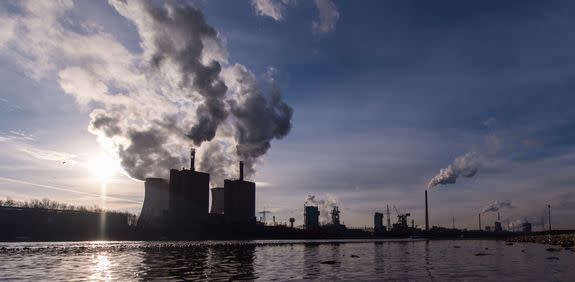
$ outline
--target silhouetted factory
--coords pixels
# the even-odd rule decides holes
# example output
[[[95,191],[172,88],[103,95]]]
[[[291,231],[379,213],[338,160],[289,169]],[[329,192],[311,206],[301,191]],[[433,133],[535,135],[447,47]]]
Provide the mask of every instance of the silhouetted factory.
[[[147,178],[145,182],[145,195],[144,202],[138,222],[138,227],[149,230],[166,228],[191,229],[200,230],[203,226],[217,224],[240,225],[247,225],[255,223],[255,183],[243,180],[243,162],[240,162],[240,174],[238,180],[225,180],[224,187],[216,187],[211,189],[212,199],[211,212],[209,212],[210,182],[210,174],[195,170],[195,152],[192,148],[191,155],[190,169],[170,170],[170,179],[154,178]]]

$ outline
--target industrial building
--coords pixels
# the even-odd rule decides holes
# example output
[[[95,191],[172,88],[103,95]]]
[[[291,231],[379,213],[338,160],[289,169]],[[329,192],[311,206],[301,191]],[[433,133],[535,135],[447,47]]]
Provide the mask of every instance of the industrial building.
[[[189,170],[183,169],[180,171],[174,169],[170,170],[169,191],[169,214],[170,220],[175,223],[185,222],[187,224],[199,223],[205,220],[208,216],[209,202],[209,174],[201,172],[195,171],[194,160],[195,162],[195,152],[192,148],[191,153],[191,165]]]
[[[521,229],[522,227],[522,232],[527,233],[531,233],[532,231],[532,224],[528,222],[524,222],[523,224],[522,222]]]
[[[374,217],[374,231],[377,232],[382,232],[384,231],[383,220],[383,214],[378,212],[375,212]]]
[[[224,206],[225,192],[225,188],[223,187],[213,187],[215,188],[211,188],[211,196],[212,196],[210,212],[212,214],[219,214],[223,215],[224,213]]]
[[[244,181],[244,173],[243,162],[240,162],[239,169],[239,180],[224,180],[224,216],[227,223],[237,224],[240,223],[255,223],[255,182]]]
[[[145,181],[145,194],[144,201],[138,221],[137,226],[143,228],[161,228],[164,222],[164,216],[169,208],[169,181],[161,178],[147,178]]]
[[[319,228],[319,217],[320,213],[318,207],[316,206],[304,206],[304,226],[306,230],[315,230]]]

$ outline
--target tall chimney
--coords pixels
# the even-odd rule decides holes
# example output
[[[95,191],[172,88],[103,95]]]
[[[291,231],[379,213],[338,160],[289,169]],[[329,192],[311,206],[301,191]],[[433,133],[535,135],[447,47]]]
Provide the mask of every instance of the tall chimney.
[[[549,231],[551,231],[552,230],[551,225],[551,207],[549,203],[548,206],[548,211],[549,225],[548,223],[549,227]]]
[[[498,212],[498,221],[500,221],[500,212]]]
[[[240,173],[239,180],[242,180],[243,182],[244,176],[244,166],[243,161],[240,161],[240,165],[239,163],[240,169]]]
[[[478,214],[479,224],[479,231],[481,231],[481,213]]]
[[[428,201],[427,190],[425,190],[425,229],[427,230],[429,229],[429,225],[428,210]]]
[[[190,169],[191,171],[195,171],[195,150],[196,149],[192,148],[190,150]]]

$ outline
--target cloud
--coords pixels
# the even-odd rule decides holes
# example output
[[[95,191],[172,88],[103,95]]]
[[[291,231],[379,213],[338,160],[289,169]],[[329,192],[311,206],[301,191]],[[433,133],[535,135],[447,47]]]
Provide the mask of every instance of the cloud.
[[[270,17],[276,21],[282,21],[284,18],[284,13],[286,5],[290,4],[291,0],[252,0],[251,3],[255,11],[258,15]]]
[[[29,143],[35,141],[35,137],[22,131],[10,131],[7,133],[0,133],[0,141],[7,144],[11,146],[16,150],[24,153],[38,160],[58,162],[59,163],[66,166],[72,166],[77,164],[77,155],[64,152],[57,151],[39,148],[32,145]]]
[[[313,21],[312,26],[312,30],[317,33],[326,33],[335,31],[336,24],[339,19],[340,15],[338,10],[336,6],[332,0],[314,0],[314,4],[318,10],[318,19]]]
[[[14,23],[0,45],[0,53],[11,59],[29,76],[37,80],[54,77],[66,94],[71,95],[82,109],[89,112],[90,120],[88,131],[93,134],[104,149],[119,156],[123,168],[131,177],[143,180],[147,177],[166,177],[170,168],[179,168],[188,164],[188,147],[195,146],[199,154],[199,169],[213,174],[212,185],[221,185],[224,178],[237,175],[234,165],[241,159],[246,162],[246,176],[251,177],[255,172],[255,165],[269,149],[271,140],[284,137],[290,131],[292,110],[282,99],[281,91],[272,81],[269,92],[244,65],[228,63],[227,51],[217,31],[207,23],[202,11],[185,2],[125,1],[109,1],[110,5],[123,17],[133,23],[139,36],[141,51],[130,51],[113,36],[103,29],[78,19],[69,20],[74,13],[74,1],[38,2],[32,1],[19,1],[21,13],[0,15]],[[50,152],[26,149],[27,153],[37,157],[50,158],[62,157]],[[73,22],[82,28],[73,28]]]
[[[122,197],[113,196],[97,194],[93,193],[85,192],[72,188],[58,186],[43,184],[36,183],[12,178],[0,177],[0,181],[4,182],[8,182],[18,184],[29,186],[38,187],[47,189],[67,192],[101,198],[104,197],[108,199],[124,202],[129,202],[134,203],[141,204],[142,202],[129,199]]]

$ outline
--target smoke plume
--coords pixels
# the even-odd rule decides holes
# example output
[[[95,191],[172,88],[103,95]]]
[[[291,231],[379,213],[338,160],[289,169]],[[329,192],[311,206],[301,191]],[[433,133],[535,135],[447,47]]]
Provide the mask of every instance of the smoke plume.
[[[484,208],[482,212],[484,213],[489,212],[496,212],[503,209],[510,209],[514,208],[511,203],[510,201],[506,201],[498,202],[500,201],[495,201],[495,202],[491,204]]]
[[[261,81],[244,66],[238,63],[230,64],[227,51],[217,31],[207,23],[202,11],[183,1],[109,1],[110,5],[123,17],[134,24],[138,33],[140,50],[132,51],[102,28],[87,28],[94,24],[79,22],[79,27],[71,27],[72,23],[60,19],[74,10],[74,1],[56,1],[17,1],[21,14],[0,14],[8,29],[5,37],[0,38],[0,52],[7,55],[23,68],[25,73],[36,79],[55,75],[64,92],[74,97],[82,109],[91,111],[88,130],[96,136],[101,146],[117,155],[123,168],[131,177],[142,180],[148,177],[166,177],[170,168],[187,167],[189,162],[188,148],[195,145],[198,153],[198,169],[212,174],[212,185],[221,186],[224,178],[237,177],[237,162],[244,160],[246,177],[251,177],[255,171],[255,164],[269,151],[272,139],[284,138],[291,129],[292,108],[283,101],[281,92],[273,80]]]
[[[481,164],[483,160],[482,156],[478,153],[474,152],[469,152],[456,158],[451,165],[446,168],[442,168],[438,174],[431,179],[428,185],[428,189],[432,188],[438,185],[447,184],[454,184],[459,176],[468,177],[473,177],[478,171]]]
[[[331,195],[327,195],[325,199],[319,199],[314,195],[307,195],[305,199],[305,205],[313,205],[317,206],[320,213],[320,220],[323,224],[328,223],[331,221],[330,213],[335,206],[339,205],[339,199]]]

